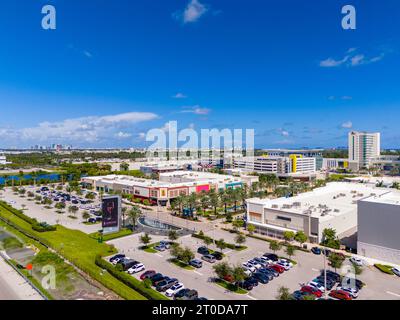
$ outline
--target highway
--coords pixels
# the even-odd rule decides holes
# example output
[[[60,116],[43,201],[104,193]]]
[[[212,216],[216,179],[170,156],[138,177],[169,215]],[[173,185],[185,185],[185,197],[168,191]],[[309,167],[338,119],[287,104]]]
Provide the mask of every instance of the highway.
[[[24,278],[19,275],[13,268],[6,263],[2,257],[0,257],[0,300],[43,300],[43,298],[26,282]]]

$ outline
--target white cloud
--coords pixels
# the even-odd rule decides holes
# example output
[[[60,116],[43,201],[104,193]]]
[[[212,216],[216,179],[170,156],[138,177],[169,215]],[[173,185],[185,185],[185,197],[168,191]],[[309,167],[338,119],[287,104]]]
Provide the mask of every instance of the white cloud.
[[[21,141],[54,142],[60,141],[65,142],[73,142],[78,143],[87,142],[91,143],[103,140],[108,140],[113,137],[120,138],[127,138],[131,136],[130,130],[134,129],[133,125],[142,122],[153,120],[159,118],[156,114],[148,112],[130,112],[121,114],[102,116],[92,116],[61,120],[63,121],[50,122],[46,121],[38,124],[37,126],[19,129],[0,129],[0,137],[4,138],[8,138]]]
[[[192,113],[198,115],[208,115],[211,111],[211,109],[200,107],[202,106],[196,105],[194,106],[185,106],[181,108],[185,109],[180,112],[183,113]]]
[[[84,50],[83,53],[86,57],[91,58],[92,58],[93,55],[88,51]]]
[[[351,129],[353,127],[353,123],[351,121],[347,121],[341,124],[342,129],[343,128],[346,129]]]
[[[200,2],[199,0],[190,0],[183,12],[177,12],[172,15],[177,19],[180,20],[185,24],[189,23],[193,23],[197,21],[208,11],[208,7]]]
[[[382,53],[375,57],[369,58],[364,54],[360,53],[356,54],[357,48],[351,48],[346,51],[346,55],[342,59],[338,59],[330,58],[320,61],[319,65],[322,67],[339,67],[345,65],[349,67],[353,67],[372,63],[377,62],[383,59],[386,54]]]
[[[118,132],[115,136],[117,138],[122,139],[126,139],[131,137],[132,135],[131,133],[123,132],[122,131]]]
[[[175,94],[173,97],[173,98],[178,99],[183,99],[188,97],[184,94],[179,92],[180,93]]]

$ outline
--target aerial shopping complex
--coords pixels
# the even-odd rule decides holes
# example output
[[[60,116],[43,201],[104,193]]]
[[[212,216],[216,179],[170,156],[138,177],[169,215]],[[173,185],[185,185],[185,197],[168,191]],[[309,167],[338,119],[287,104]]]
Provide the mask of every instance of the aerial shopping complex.
[[[17,316],[26,318],[19,312],[59,315],[49,309],[70,300],[85,308],[90,300],[102,306],[89,308],[91,319],[109,309],[113,316],[142,312],[149,318],[239,317],[271,316],[272,305],[286,318],[289,309],[303,315],[300,309],[326,303],[342,303],[340,313],[348,315],[348,307],[371,305],[354,301],[400,301],[400,58],[400,2],[391,0],[347,1],[224,1],[208,0],[18,1],[6,0],[1,2],[0,33],[4,49],[0,54],[0,303],[8,304],[0,310],[12,310]],[[15,308],[30,299],[35,307]],[[283,310],[278,300],[297,305]],[[118,300],[118,310],[108,307]],[[74,307],[63,310],[79,313]]]

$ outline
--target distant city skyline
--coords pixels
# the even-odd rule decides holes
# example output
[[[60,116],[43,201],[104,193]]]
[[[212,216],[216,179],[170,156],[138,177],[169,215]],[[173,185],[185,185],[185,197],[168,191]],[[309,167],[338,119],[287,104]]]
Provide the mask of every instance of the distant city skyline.
[[[135,1],[125,0],[86,2],[73,0],[66,2],[48,1],[57,8],[57,30],[41,29],[41,5],[27,0],[22,11],[19,1],[3,2],[0,14],[0,34],[5,50],[0,51],[0,148],[29,148],[35,145],[71,145],[75,148],[139,148],[147,146],[144,139],[147,131],[154,128],[168,129],[165,124],[176,119],[180,129],[255,129],[255,148],[327,148],[347,146],[348,132],[354,130],[381,133],[382,148],[400,148],[400,129],[398,125],[400,110],[399,70],[400,21],[393,16],[400,8],[398,1],[350,1],[357,8],[357,30],[341,29],[341,9],[348,1],[310,1],[305,4],[294,0],[272,1],[250,0],[245,3],[225,0]]]

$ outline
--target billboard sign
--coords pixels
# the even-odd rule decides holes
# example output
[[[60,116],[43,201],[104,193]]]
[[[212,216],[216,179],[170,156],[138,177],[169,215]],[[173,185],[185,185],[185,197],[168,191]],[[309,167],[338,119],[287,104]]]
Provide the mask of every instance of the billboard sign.
[[[121,196],[110,196],[108,197],[103,197],[102,202],[102,215],[103,213],[102,222],[103,232],[104,234],[113,232],[117,232],[120,230],[121,208]]]

